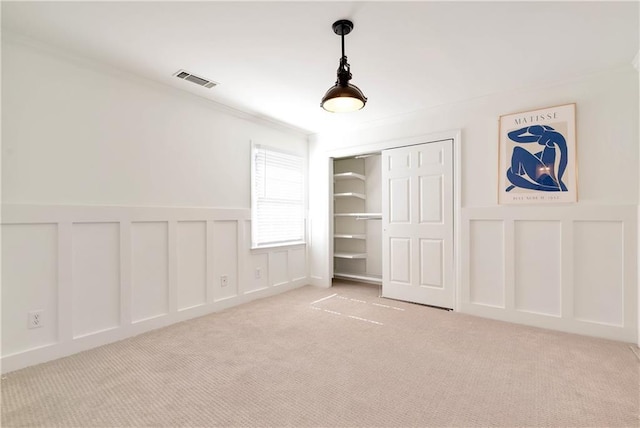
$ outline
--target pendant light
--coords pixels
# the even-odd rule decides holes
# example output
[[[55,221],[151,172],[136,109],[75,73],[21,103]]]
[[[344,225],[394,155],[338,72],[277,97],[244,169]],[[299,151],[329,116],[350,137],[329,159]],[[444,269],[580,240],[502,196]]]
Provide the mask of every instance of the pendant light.
[[[344,36],[350,33],[353,29],[353,23],[348,20],[337,20],[332,27],[334,32],[341,37],[342,54],[337,71],[337,80],[334,86],[327,91],[321,101],[321,107],[330,112],[348,112],[362,109],[366,103],[367,99],[358,87],[348,82],[352,77],[345,53],[344,42]]]

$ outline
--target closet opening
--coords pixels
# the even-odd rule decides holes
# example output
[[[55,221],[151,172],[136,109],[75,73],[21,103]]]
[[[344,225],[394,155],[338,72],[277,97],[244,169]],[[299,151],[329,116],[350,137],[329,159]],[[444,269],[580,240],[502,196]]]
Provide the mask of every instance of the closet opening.
[[[337,280],[348,280],[382,285],[382,198],[381,153],[376,152],[341,158],[333,158],[333,214],[332,218],[333,266],[333,278]]]

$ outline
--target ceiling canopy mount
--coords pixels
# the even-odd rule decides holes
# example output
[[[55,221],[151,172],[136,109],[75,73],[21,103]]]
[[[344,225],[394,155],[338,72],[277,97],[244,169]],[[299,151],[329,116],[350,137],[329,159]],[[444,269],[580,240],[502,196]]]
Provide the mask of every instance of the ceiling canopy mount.
[[[343,19],[344,20],[339,20],[335,22],[332,26],[334,33],[340,36],[348,35],[353,29],[354,27],[353,22],[349,20]],[[343,54],[344,56],[344,52],[343,50]]]

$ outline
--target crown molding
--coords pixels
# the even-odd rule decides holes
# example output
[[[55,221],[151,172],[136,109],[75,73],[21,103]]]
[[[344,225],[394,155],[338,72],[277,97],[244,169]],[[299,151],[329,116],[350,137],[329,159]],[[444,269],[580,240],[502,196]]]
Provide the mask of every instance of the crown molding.
[[[28,36],[8,30],[2,29],[2,42],[17,44],[48,55],[60,60],[104,74],[113,76],[146,86],[197,102],[215,111],[255,123],[284,132],[296,134],[301,137],[308,138],[310,131],[254,111],[244,110],[213,100],[198,94],[171,86],[163,82],[139,75],[124,68],[91,58],[85,56],[61,47],[56,46]]]

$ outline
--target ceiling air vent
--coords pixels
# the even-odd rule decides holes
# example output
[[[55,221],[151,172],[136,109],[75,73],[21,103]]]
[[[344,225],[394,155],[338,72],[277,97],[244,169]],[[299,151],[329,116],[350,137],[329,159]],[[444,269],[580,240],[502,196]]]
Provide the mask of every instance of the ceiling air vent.
[[[186,80],[204,87],[207,88],[212,88],[219,84],[215,82],[201,77],[199,77],[184,70],[179,70],[178,72],[174,73],[174,77],[175,76],[181,79]]]

